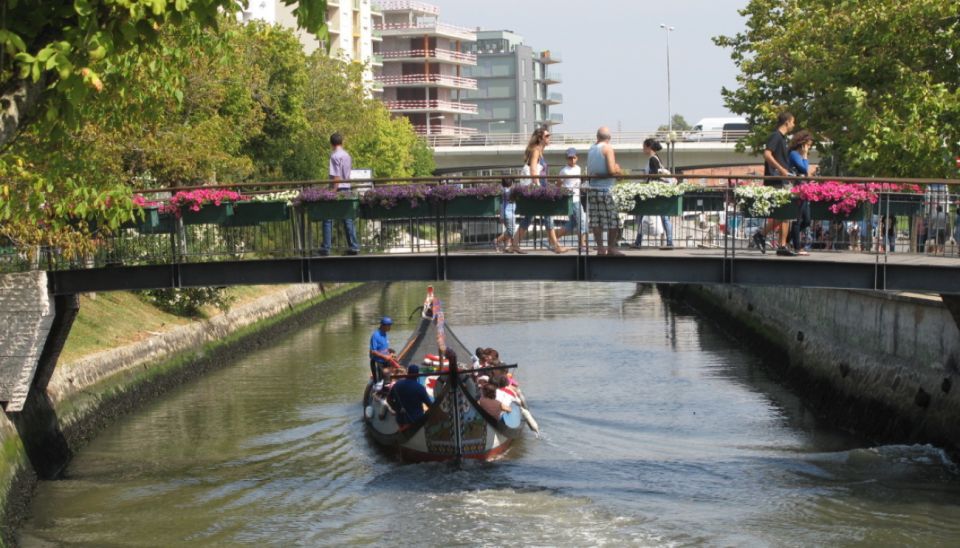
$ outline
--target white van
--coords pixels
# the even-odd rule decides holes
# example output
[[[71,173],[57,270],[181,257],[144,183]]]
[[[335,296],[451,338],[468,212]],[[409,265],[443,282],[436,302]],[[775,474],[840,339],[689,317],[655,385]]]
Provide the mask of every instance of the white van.
[[[727,118],[706,118],[702,119],[689,131],[684,134],[683,140],[696,142],[709,141],[734,142],[746,135],[750,128],[749,124],[745,118],[739,117],[731,117]]]

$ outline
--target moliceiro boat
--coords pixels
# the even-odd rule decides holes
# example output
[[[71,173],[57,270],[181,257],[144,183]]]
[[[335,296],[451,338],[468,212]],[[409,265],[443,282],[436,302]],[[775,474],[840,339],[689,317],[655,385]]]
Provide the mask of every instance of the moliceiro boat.
[[[513,441],[522,435],[525,422],[536,431],[536,423],[519,398],[509,403],[509,411],[499,410],[499,416],[494,416],[479,401],[485,379],[504,375],[517,365],[496,364],[474,368],[470,362],[471,353],[446,325],[440,300],[435,297],[431,286],[422,308],[419,324],[397,356],[394,378],[416,379],[425,389],[432,400],[423,416],[408,422],[403,419],[406,415],[391,386],[390,378],[381,383],[372,378],[366,388],[363,399],[363,420],[370,435],[377,443],[389,449],[397,449],[403,459],[413,461],[438,461],[472,459],[489,460],[505,453]],[[403,415],[398,423],[398,413]]]

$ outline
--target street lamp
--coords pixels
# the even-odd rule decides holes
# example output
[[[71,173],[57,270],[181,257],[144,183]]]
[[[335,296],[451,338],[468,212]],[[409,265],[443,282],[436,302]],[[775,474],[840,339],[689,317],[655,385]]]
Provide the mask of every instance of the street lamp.
[[[671,98],[670,56],[669,49],[669,36],[670,32],[674,31],[675,27],[661,23],[659,28],[664,29],[666,37],[667,78],[667,96],[668,118],[668,146],[670,146],[668,157],[670,171],[673,171],[673,149],[672,144],[673,138],[672,121]]]

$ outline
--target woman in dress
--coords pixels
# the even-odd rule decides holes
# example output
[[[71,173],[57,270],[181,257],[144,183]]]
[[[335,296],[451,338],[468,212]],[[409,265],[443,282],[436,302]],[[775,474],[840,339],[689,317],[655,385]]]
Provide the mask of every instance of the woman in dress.
[[[537,179],[541,187],[547,186],[548,166],[543,154],[544,148],[550,144],[550,131],[545,128],[539,128],[534,131],[526,148],[524,162],[524,174],[531,177],[521,179],[520,185],[530,184],[532,179]],[[533,219],[533,215],[525,215],[521,220],[513,239],[512,252],[522,254],[526,252],[520,249],[520,243],[525,236]],[[556,232],[553,226],[552,219],[548,217],[545,221],[550,248],[556,253],[564,253],[570,250],[559,245]]]

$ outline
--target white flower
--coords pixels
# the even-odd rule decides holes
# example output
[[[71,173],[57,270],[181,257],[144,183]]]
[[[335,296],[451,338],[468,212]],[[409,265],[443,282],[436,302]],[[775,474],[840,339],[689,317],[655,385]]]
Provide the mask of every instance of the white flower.
[[[250,201],[262,202],[283,201],[289,205],[293,202],[291,201],[299,195],[299,191],[290,190],[288,191],[282,191],[258,194],[253,194],[246,196]]]
[[[742,185],[734,188],[734,192],[738,205],[753,217],[762,218],[768,217],[775,208],[790,203],[793,194],[788,190],[768,186],[754,185]]]
[[[693,189],[694,185],[686,184],[673,184],[655,180],[650,182],[627,181],[616,184],[613,188],[612,195],[619,211],[623,213],[629,213],[635,208],[636,202],[652,198],[671,197],[681,196],[685,191]]]

